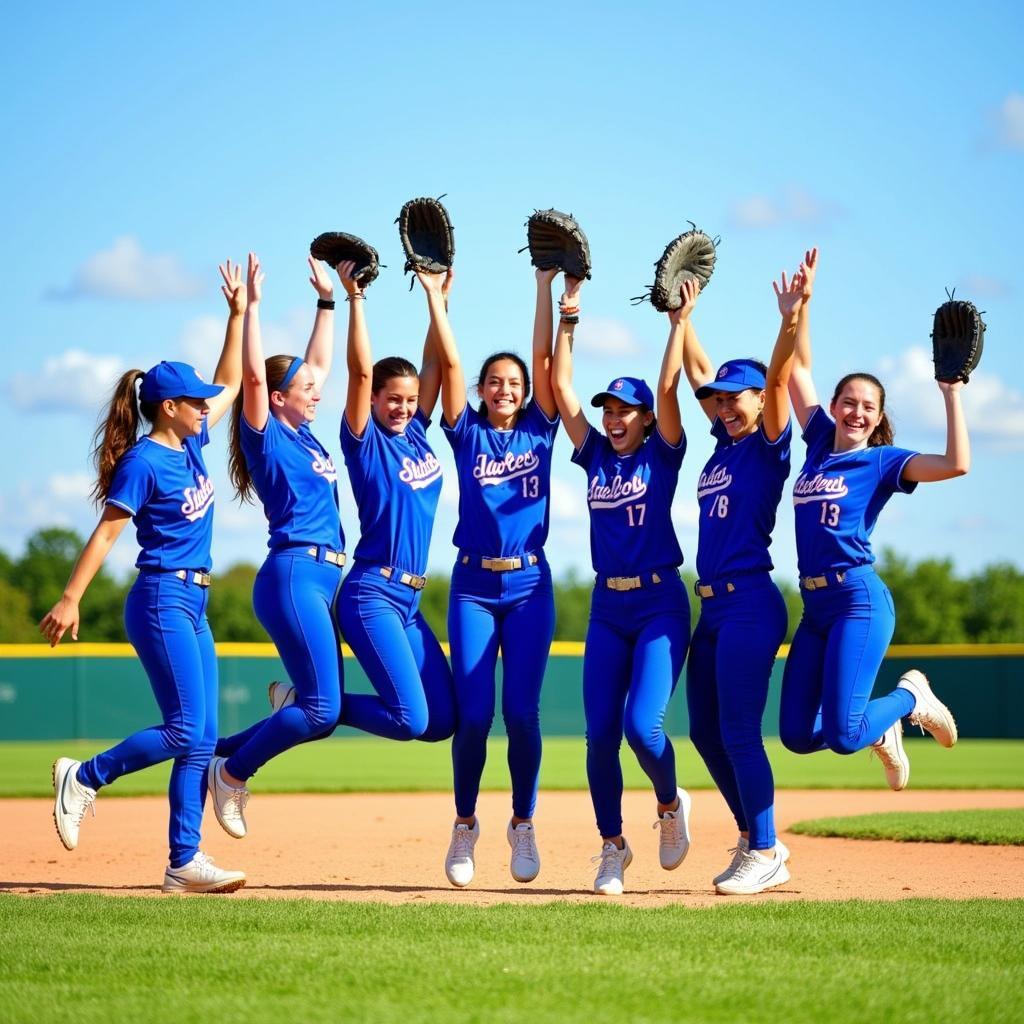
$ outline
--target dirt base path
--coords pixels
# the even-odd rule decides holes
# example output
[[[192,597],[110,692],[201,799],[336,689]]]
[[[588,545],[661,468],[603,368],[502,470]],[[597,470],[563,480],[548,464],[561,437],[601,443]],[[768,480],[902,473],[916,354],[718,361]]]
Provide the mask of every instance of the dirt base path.
[[[589,858],[600,849],[586,792],[546,792],[541,795],[536,821],[543,868],[536,882],[523,886],[510,880],[505,829],[510,808],[507,793],[482,793],[479,809],[482,833],[476,852],[477,875],[469,889],[457,890],[448,885],[443,870],[453,811],[449,794],[255,795],[247,809],[250,837],[236,842],[221,831],[211,812],[206,816],[204,849],[222,865],[246,870],[249,884],[235,898],[301,898],[390,902],[443,901],[483,907],[500,902],[531,903],[556,899],[591,900],[594,869]],[[839,814],[1024,806],[1024,791],[783,791],[777,805],[778,825],[792,854],[790,883],[757,899],[899,899],[913,897],[980,898],[1024,898],[1024,848],[821,839],[785,834],[788,824],[804,819]],[[158,895],[166,858],[167,803],[163,798],[99,799],[97,819],[86,816],[79,849],[65,852],[54,831],[49,800],[0,800],[0,891],[26,894],[74,891],[128,895]],[[669,874],[659,868],[652,796],[639,792],[627,792],[624,803],[625,830],[636,855],[626,875],[627,894],[616,901],[631,906],[722,905],[744,897],[716,897],[709,880],[726,866],[735,837],[734,825],[719,794],[700,790],[693,795],[692,850],[681,868]]]

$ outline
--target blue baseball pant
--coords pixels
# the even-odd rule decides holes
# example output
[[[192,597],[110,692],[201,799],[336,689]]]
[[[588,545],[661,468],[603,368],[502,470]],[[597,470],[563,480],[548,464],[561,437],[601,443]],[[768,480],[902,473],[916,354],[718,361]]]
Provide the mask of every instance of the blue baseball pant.
[[[787,612],[782,595],[767,572],[736,577],[733,592],[727,592],[725,580],[715,585],[715,596],[702,600],[700,618],[692,636],[686,670],[690,736],[734,816],[740,832],[749,832],[751,849],[768,850],[775,847],[773,775],[761,734],[772,668],[787,626]]]
[[[843,583],[803,593],[804,610],[784,670],[780,719],[780,737],[787,748],[799,754],[826,749],[849,755],[878,741],[889,727],[914,709],[914,696],[902,688],[875,700],[870,699],[875,680],[894,631],[895,615],[892,599],[887,587],[868,565],[846,571]]]
[[[615,837],[622,832],[621,805],[623,782],[619,753],[623,734],[652,783],[659,803],[670,804],[675,800],[677,787],[673,746],[662,728],[666,709],[685,661],[690,629],[690,612],[687,592],[675,569],[659,570],[660,583],[650,583],[651,573],[644,574],[645,586],[628,592],[610,591],[600,579],[594,587],[582,675],[587,745],[587,775],[600,836]]]
[[[508,742],[507,755],[511,779],[513,816],[529,819],[534,815],[542,750],[539,711],[541,688],[555,626],[554,596],[550,569],[545,560],[519,570],[494,572],[480,568],[478,556],[469,563],[457,562],[453,573],[448,615],[448,624],[457,709],[457,722],[452,751],[456,813],[462,817],[474,816],[495,707],[497,657],[500,648],[502,661],[502,711]]]
[[[451,669],[439,644],[419,610],[420,592],[381,574],[379,566],[357,562],[342,585],[337,607],[342,632],[375,689],[376,695],[346,694],[338,723],[391,739],[406,740],[418,739],[434,742],[451,738],[455,729],[455,699]]]
[[[295,703],[283,708],[240,733],[217,741],[216,754],[227,757],[226,771],[237,779],[247,780],[270,759],[300,743],[329,734],[335,727],[341,712],[344,674],[339,636],[335,620],[335,601],[342,581],[342,568],[323,560],[324,548],[318,548],[317,557],[309,556],[307,547],[270,553],[256,577],[253,590],[254,611],[276,646],[295,691]]]
[[[171,868],[178,868],[190,862],[198,851],[206,787],[206,769],[214,748],[217,732],[218,673],[213,639],[206,616],[209,590],[168,573],[141,572],[127,595],[124,618],[127,635],[148,675],[164,724],[141,730],[110,749],[83,763],[77,774],[79,782],[96,790],[125,775],[173,758],[168,793],[170,806],[169,839]]]

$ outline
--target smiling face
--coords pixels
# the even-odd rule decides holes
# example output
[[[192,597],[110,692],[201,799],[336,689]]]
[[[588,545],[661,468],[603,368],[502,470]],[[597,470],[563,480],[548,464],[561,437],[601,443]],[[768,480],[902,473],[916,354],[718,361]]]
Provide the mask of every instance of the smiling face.
[[[312,371],[308,365],[303,363],[296,372],[285,391],[273,391],[270,396],[271,406],[275,416],[296,430],[304,423],[310,423],[315,419],[317,406],[320,400],[320,394]]]
[[[419,378],[414,376],[397,376],[386,380],[380,389],[373,393],[371,401],[373,412],[379,423],[395,433],[403,433],[418,409],[419,387]]]
[[[865,378],[855,377],[846,381],[833,400],[829,408],[830,413],[836,423],[834,447],[835,451],[845,451],[867,446],[869,439],[881,420],[884,406],[884,399],[878,386]]]
[[[758,427],[765,403],[765,391],[749,388],[738,392],[716,391],[713,395],[716,413],[731,438],[741,438],[753,433]]]
[[[208,414],[209,408],[207,400],[198,398],[181,397],[174,399],[164,399],[160,406],[160,418],[166,418],[165,429],[169,429],[182,440],[191,436],[197,436],[201,433],[202,425]],[[159,428],[163,426],[159,422],[155,425]]]
[[[654,423],[654,414],[643,406],[626,404],[620,400],[608,397],[603,404],[602,427],[615,452],[622,454],[629,454],[639,449],[645,438],[646,428]]]
[[[526,387],[521,368],[513,359],[497,359],[490,363],[478,386],[478,393],[486,408],[489,421],[494,425],[505,426],[509,424],[521,408],[525,399]]]

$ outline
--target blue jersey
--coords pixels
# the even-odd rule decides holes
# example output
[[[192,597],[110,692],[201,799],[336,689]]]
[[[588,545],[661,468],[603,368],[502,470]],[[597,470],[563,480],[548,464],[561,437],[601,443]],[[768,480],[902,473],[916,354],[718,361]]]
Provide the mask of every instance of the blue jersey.
[[[450,427],[442,420],[442,428],[453,449],[459,477],[459,518],[453,539],[456,547],[486,557],[508,557],[540,550],[546,542],[549,522],[551,454],[559,419],[550,420],[534,401],[524,408],[514,427],[508,431],[497,430],[475,409],[467,405],[454,425]]]
[[[681,566],[683,558],[671,519],[671,507],[686,446],[685,435],[678,446],[669,445],[656,429],[637,451],[627,455],[616,453],[606,436],[590,426],[581,448],[573,452],[572,460],[587,472],[592,561],[595,571],[601,576],[629,576],[652,569]]]
[[[403,433],[393,433],[381,426],[371,414],[362,438],[355,437],[343,415],[341,431],[341,445],[359,513],[361,536],[354,553],[356,559],[375,564],[391,566],[420,576],[425,573],[431,534],[441,487],[442,469],[426,438],[428,419],[418,410]]]
[[[241,445],[255,489],[263,505],[269,528],[269,548],[274,551],[295,544],[321,545],[342,551],[344,542],[338,513],[337,475],[333,459],[304,423],[295,431],[270,414],[262,431],[257,431],[247,423],[243,414],[240,421]]]
[[[208,572],[212,569],[211,548],[214,489],[213,481],[208,477],[201,450],[209,441],[208,427],[204,420],[200,435],[186,438],[182,450],[172,449],[148,437],[141,438],[118,462],[106,502],[132,514],[141,550],[135,565],[141,569],[177,570],[186,569]]]
[[[835,423],[820,406],[812,415],[803,433],[807,446],[806,461],[794,485],[797,554],[800,575],[813,576],[827,570],[840,570],[875,561],[869,539],[881,509],[896,491],[911,493],[917,483],[902,480],[903,469],[918,452],[889,446],[877,446],[841,453],[833,453]]]
[[[711,431],[718,445],[698,479],[699,529],[697,568],[700,580],[717,580],[732,574],[771,570],[773,565],[768,551],[785,480],[789,476],[792,429],[789,422],[776,442],[769,441],[761,427],[745,437],[733,441],[720,419],[716,417]]]

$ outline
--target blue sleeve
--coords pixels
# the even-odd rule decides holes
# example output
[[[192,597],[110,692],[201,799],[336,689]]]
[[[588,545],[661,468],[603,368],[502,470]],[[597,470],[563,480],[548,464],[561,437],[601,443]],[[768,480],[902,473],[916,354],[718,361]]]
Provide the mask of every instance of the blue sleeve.
[[[440,422],[442,431],[454,452],[458,452],[464,443],[468,433],[480,420],[479,414],[467,403],[454,425],[449,426],[442,415]]]
[[[550,419],[536,401],[532,400],[525,409],[523,419],[528,428],[543,437],[549,440],[553,439],[557,432],[560,421],[560,416],[556,413],[553,419]]]
[[[426,415],[421,408],[417,408],[417,411],[406,429],[418,429],[421,435],[425,436],[427,428],[431,425],[432,421]]]
[[[774,441],[769,440],[765,434],[763,424],[759,426],[757,433],[764,447],[771,453],[771,457],[788,464],[790,459],[792,440],[792,418],[790,418],[778,438]]]
[[[340,437],[341,448],[345,456],[359,456],[366,446],[365,442],[376,429],[372,414],[368,418],[366,426],[361,437],[355,435],[347,421],[347,415],[343,413],[341,422]]]
[[[202,422],[201,432],[199,436],[199,444],[200,448],[204,447],[209,444],[210,440],[208,421],[205,418]]]
[[[152,496],[156,481],[152,466],[144,459],[137,456],[133,450],[121,459],[115,470],[110,490],[104,503],[120,507],[134,516],[142,509]]]
[[[881,485],[892,492],[900,491],[904,493],[912,493],[917,487],[917,481],[906,481],[902,479],[903,472],[908,462],[919,453],[915,451],[889,446],[880,446],[876,449],[879,459],[879,472]]]
[[[818,406],[806,424],[802,435],[808,449],[830,435],[834,436],[835,424],[822,407]]]
[[[268,414],[268,418],[263,430],[257,430],[249,424],[243,414],[239,419],[239,436],[242,449],[247,458],[260,455],[264,455],[274,448],[278,442],[280,427],[274,417]]]
[[[573,451],[571,461],[589,472],[592,463],[598,455],[603,437],[593,426],[588,425],[588,431],[581,447]]]
[[[660,429],[656,428],[646,443],[653,446],[652,452],[661,463],[677,470],[681,467],[687,446],[687,439],[684,431],[679,442],[676,446],[671,444],[662,436]]]
[[[728,432],[720,418],[716,416],[711,426],[710,433],[716,440],[716,451],[721,448],[727,446],[731,441]]]

